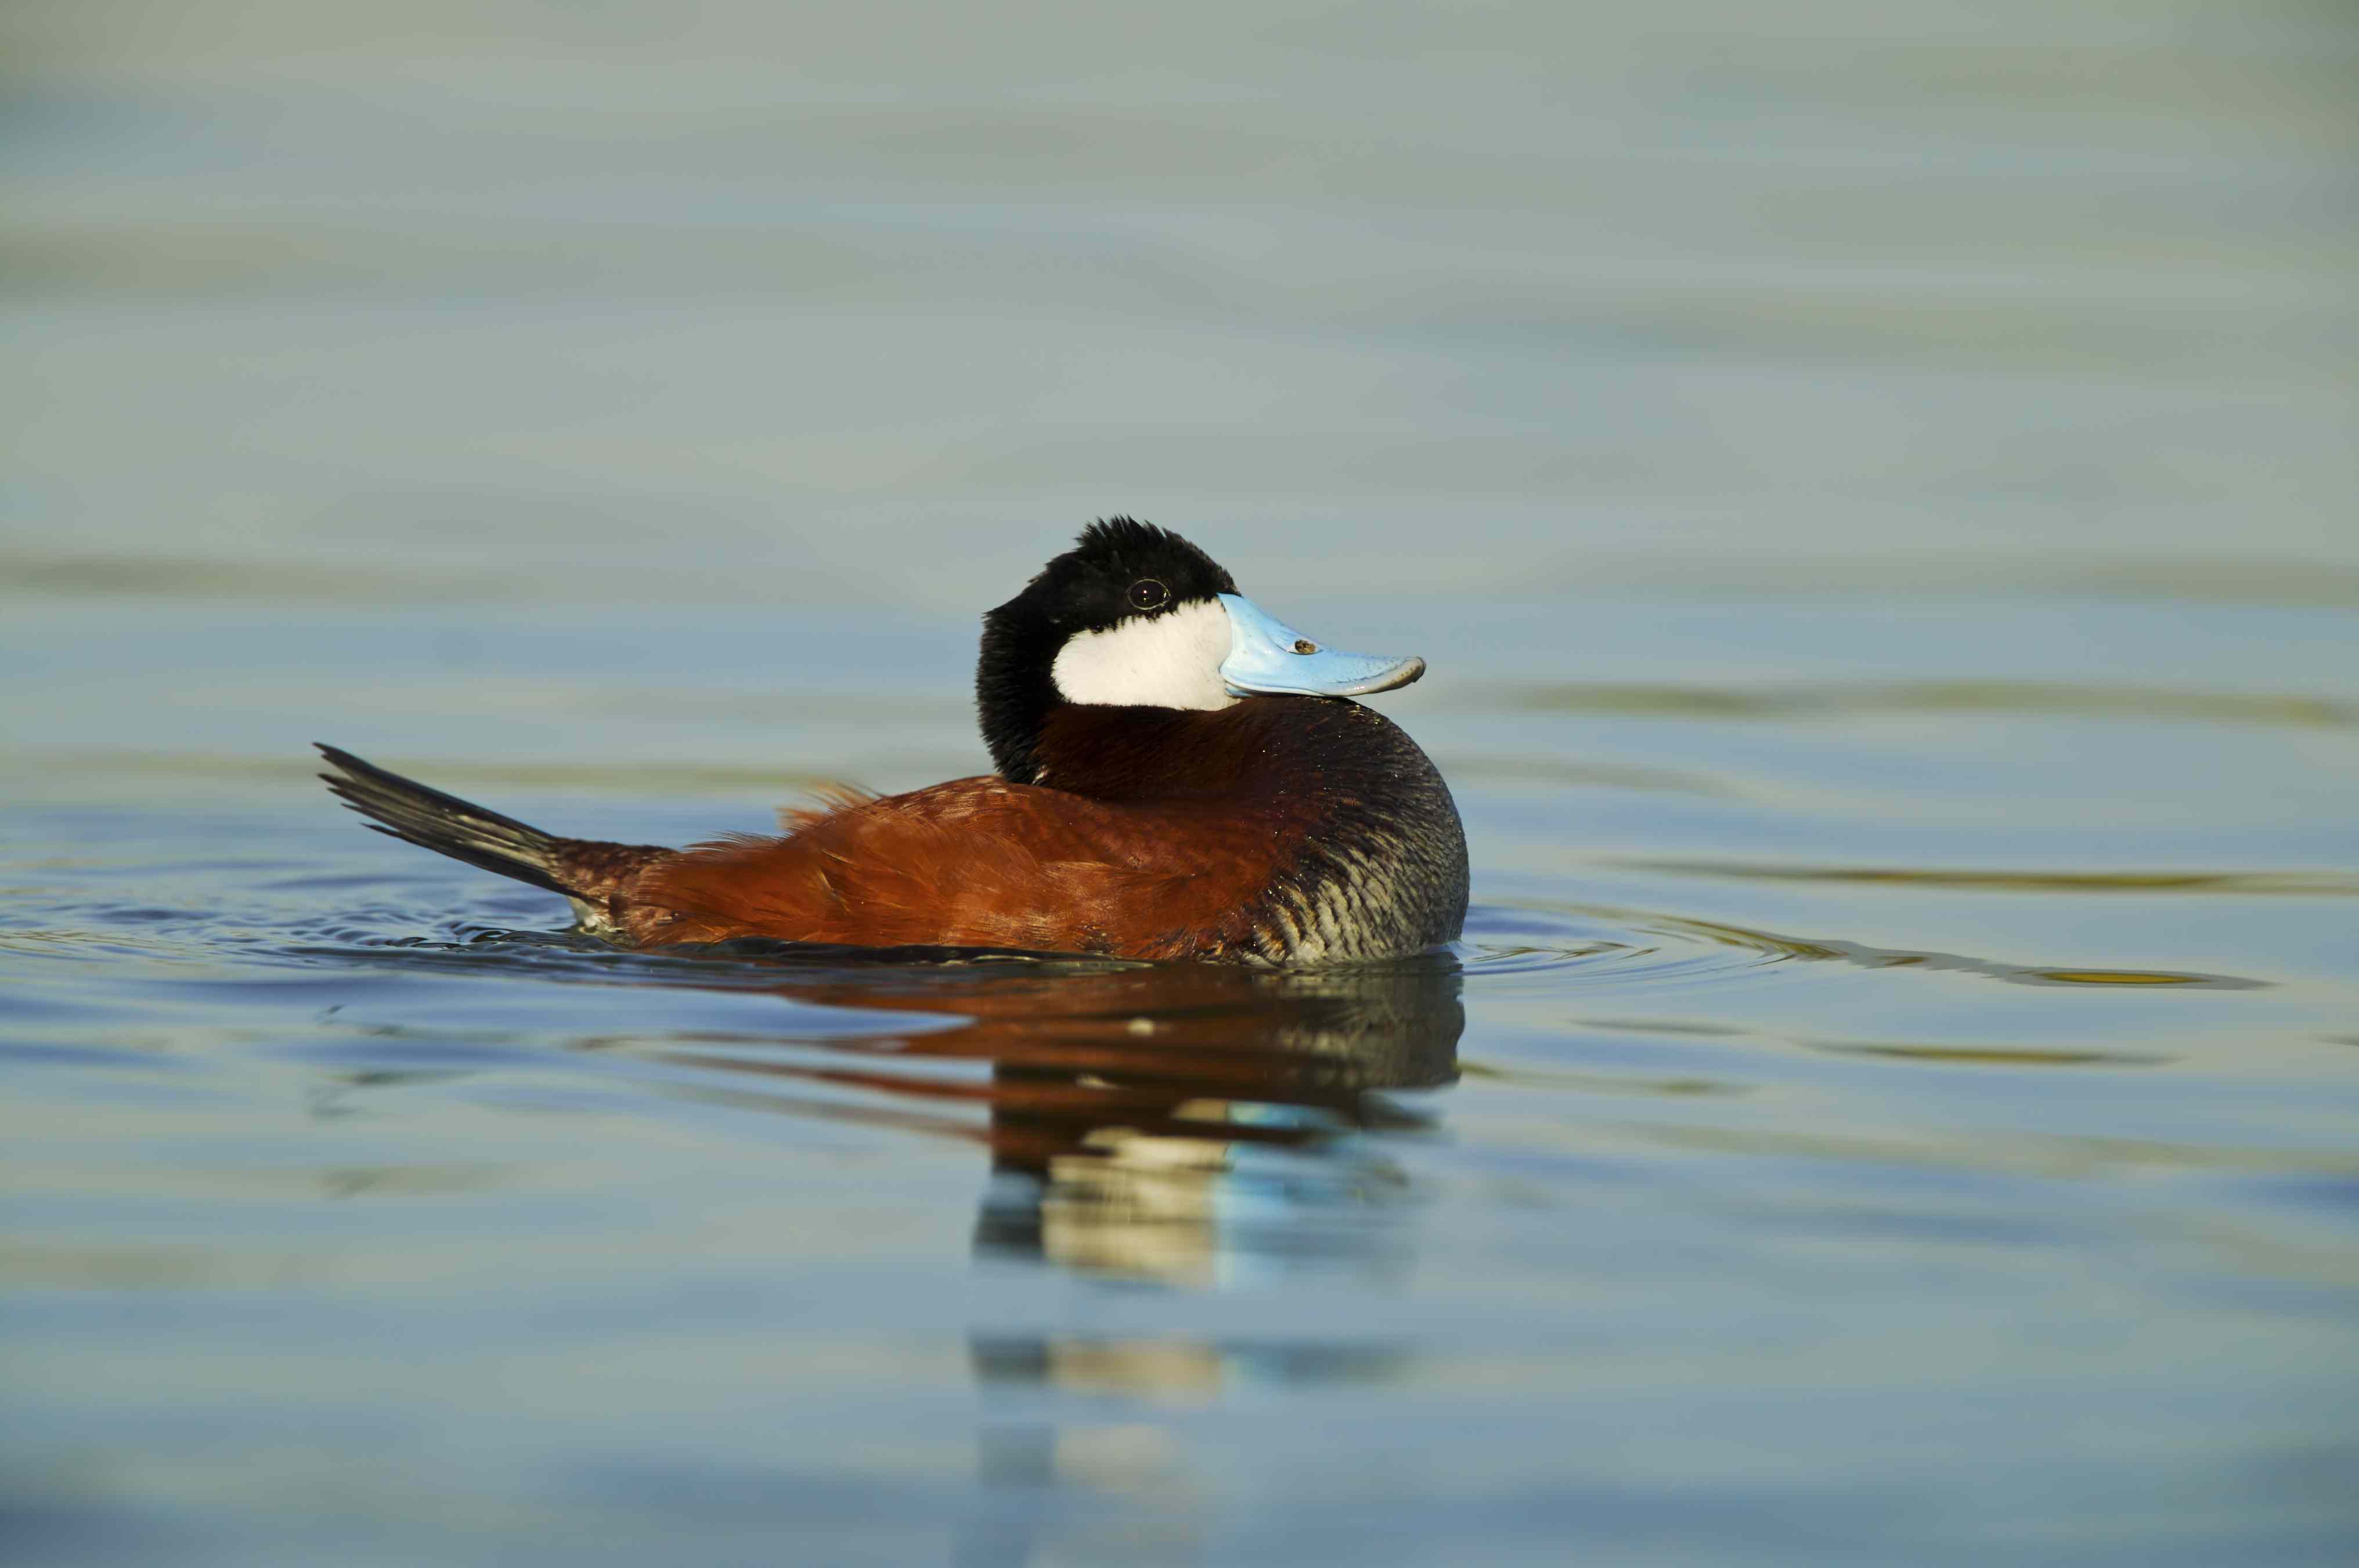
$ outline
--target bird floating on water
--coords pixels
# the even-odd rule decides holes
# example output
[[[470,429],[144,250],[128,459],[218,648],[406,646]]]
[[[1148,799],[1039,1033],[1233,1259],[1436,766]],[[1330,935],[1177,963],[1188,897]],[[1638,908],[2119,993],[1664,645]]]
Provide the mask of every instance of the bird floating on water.
[[[633,947],[754,937],[875,947],[983,947],[1126,957],[1302,965],[1401,957],[1458,937],[1467,906],[1468,864],[1460,816],[1440,773],[1401,729],[1353,698],[1405,686],[1423,676],[1424,660],[1345,654],[1294,632],[1240,595],[1229,572],[1174,532],[1120,516],[1094,524],[1015,597],[985,615],[975,685],[982,731],[997,772],[889,796],[842,795],[826,807],[791,813],[784,836],[734,836],[680,849],[560,838],[321,745],[330,788],[381,832],[569,898],[583,930]]]

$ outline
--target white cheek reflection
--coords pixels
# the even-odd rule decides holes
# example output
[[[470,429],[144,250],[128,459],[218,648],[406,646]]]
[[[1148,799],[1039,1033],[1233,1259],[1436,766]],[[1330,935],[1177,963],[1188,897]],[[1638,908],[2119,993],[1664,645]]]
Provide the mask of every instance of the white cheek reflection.
[[[1077,634],[1060,652],[1052,667],[1052,680],[1067,702],[1093,705],[1136,705],[1206,710],[1223,708],[1234,703],[1220,671],[1232,648],[1229,611],[1216,600],[1188,603],[1161,616],[1129,619],[1108,630]]]

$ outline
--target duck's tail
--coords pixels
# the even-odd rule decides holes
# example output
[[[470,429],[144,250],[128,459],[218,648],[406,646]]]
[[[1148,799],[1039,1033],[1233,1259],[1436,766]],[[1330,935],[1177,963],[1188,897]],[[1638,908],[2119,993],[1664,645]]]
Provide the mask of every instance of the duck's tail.
[[[372,829],[513,879],[577,899],[587,892],[570,862],[579,858],[571,852],[585,847],[382,769],[338,748],[315,742],[316,748],[337,772],[319,775],[348,806],[371,819]]]

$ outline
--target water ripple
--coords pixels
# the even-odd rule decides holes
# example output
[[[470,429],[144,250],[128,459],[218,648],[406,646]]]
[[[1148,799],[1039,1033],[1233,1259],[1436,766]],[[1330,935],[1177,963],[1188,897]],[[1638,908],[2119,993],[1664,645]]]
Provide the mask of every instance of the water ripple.
[[[1672,914],[1595,906],[1537,903],[1482,907],[1470,914],[1469,930],[1481,935],[1464,946],[1470,979],[1565,970],[1618,983],[1690,984],[1720,979],[1786,963],[1830,963],[1877,970],[1908,968],[1968,974],[2015,985],[2181,987],[2212,989],[2255,989],[2269,982],[2225,974],[2076,965],[2023,965],[1952,953],[1884,947],[1832,937],[1800,937]],[[1558,939],[1501,940],[1529,910]],[[1562,940],[1584,920],[1599,923],[1582,941]]]
[[[1603,862],[1618,868],[1691,876],[1764,881],[1923,886],[2013,892],[2093,893],[2221,893],[2273,896],[2359,896],[2359,876],[2321,871],[2056,871],[1798,865],[1700,860],[1621,858]]]
[[[1645,683],[1569,683],[1531,685],[1502,692],[1499,701],[1514,711],[1729,719],[1790,719],[1884,713],[1980,713],[1995,715],[2162,719],[2212,723],[2342,729],[2359,726],[2359,703],[2317,696],[2038,681],[1964,680],[1886,683],[1833,683],[1784,687],[1701,687]]]

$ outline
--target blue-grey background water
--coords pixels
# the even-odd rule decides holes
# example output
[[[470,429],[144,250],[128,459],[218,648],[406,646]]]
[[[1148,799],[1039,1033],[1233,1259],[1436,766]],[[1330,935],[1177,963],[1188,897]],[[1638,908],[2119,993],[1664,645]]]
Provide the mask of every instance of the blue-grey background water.
[[[2333,4],[1647,5],[782,7],[24,0],[0,20],[0,1547],[13,1561],[131,1563],[2327,1563],[2359,1544],[2359,23]],[[1382,700],[1451,777],[1473,842],[1475,912],[1451,955],[1330,977],[614,953],[565,935],[559,901],[367,834],[310,780],[306,743],[325,739],[560,831],[665,842],[752,827],[822,780],[905,788],[982,768],[966,696],[976,621],[1091,517],[1121,510],[1188,531],[1277,614],[1346,645],[1425,654],[1428,680]]]

